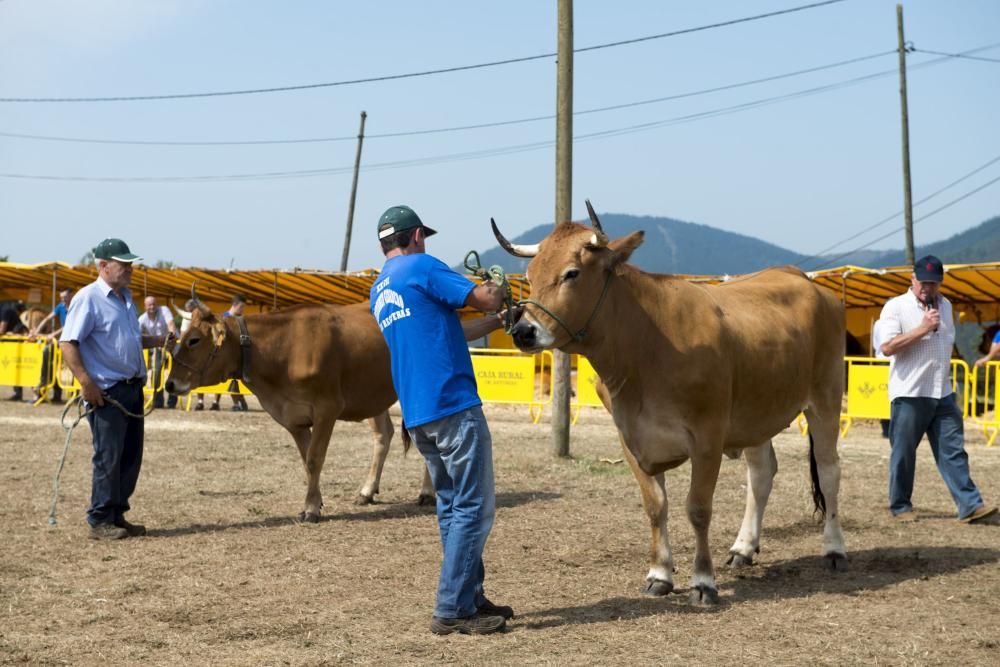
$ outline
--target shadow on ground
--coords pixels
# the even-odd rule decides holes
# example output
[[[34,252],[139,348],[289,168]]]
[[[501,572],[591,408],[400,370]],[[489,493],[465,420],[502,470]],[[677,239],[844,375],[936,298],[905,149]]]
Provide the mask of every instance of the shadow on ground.
[[[744,602],[808,597],[820,593],[857,597],[907,581],[951,574],[976,566],[1000,561],[1000,551],[993,549],[957,547],[897,547],[853,552],[850,556],[850,571],[842,574],[832,574],[824,570],[820,559],[814,556],[802,557],[763,566],[751,566],[734,580],[720,584],[720,603],[714,607],[699,607],[688,604],[688,589],[678,588],[670,595],[660,598],[643,597],[637,589],[636,597],[614,597],[586,605],[552,608],[521,614],[515,627],[537,630],[560,626],[610,622],[640,618],[666,612],[686,614],[697,613],[717,613]]]
[[[324,515],[319,518],[319,523],[338,521],[360,521],[364,522],[411,518],[419,516],[432,516],[436,513],[433,505],[422,506],[409,502],[383,503],[376,502],[365,509]],[[173,537],[192,534],[217,532],[226,530],[272,528],[293,525],[303,523],[296,518],[274,516],[260,519],[235,522],[222,522],[211,524],[195,524],[173,528],[157,529],[151,528],[148,532],[148,537]],[[497,493],[496,504],[498,508],[508,509],[536,502],[547,502],[561,497],[560,493],[526,491]],[[200,492],[206,496],[212,492]]]

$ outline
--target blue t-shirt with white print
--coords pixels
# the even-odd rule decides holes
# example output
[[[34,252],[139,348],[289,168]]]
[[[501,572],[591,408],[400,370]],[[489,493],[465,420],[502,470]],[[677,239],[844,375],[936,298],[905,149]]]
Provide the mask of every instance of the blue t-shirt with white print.
[[[390,350],[392,375],[406,427],[411,428],[432,422],[481,404],[469,352],[457,312],[462,307],[475,285],[434,257],[423,253],[393,257],[387,260],[370,293],[371,311],[376,319]]]

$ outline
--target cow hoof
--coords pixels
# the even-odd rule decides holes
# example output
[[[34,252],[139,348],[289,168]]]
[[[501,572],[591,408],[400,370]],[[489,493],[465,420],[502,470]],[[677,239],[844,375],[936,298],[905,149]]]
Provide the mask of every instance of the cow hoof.
[[[416,504],[420,506],[430,505],[435,504],[436,500],[435,496],[421,493],[418,497]]]
[[[735,551],[730,553],[730,555],[726,563],[733,569],[752,566],[754,563],[752,555],[748,556]]]
[[[718,593],[716,589],[703,584],[700,584],[693,587],[689,594],[689,601],[693,606],[706,607],[717,605],[719,601]]]
[[[301,512],[298,516],[300,522],[307,523],[312,523],[314,524],[319,522],[320,514],[313,512]]]
[[[358,494],[354,501],[354,504],[360,506],[375,504],[374,496],[367,496],[363,494]]]
[[[654,579],[647,579],[642,589],[642,593],[647,596],[654,597],[662,597],[668,595],[672,592],[674,587],[672,582],[665,581]]]
[[[837,552],[831,552],[823,556],[823,564],[825,569],[834,572],[846,572],[849,568],[847,558],[845,554]]]

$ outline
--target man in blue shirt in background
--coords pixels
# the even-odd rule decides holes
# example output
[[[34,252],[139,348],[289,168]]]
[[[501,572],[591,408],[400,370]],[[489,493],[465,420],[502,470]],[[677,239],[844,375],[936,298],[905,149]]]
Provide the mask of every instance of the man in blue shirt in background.
[[[494,520],[495,500],[491,436],[484,417],[466,341],[481,337],[502,326],[499,318],[493,316],[461,321],[456,311],[467,305],[486,313],[500,309],[504,295],[497,284],[488,281],[477,285],[425,252],[425,239],[434,234],[408,206],[393,206],[380,216],[378,234],[386,262],[370,293],[371,308],[390,350],[392,377],[402,410],[404,425],[426,461],[437,495],[437,512],[443,557],[431,632],[438,634],[486,634],[502,630],[514,611],[508,606],[496,606],[485,597],[483,586],[485,572],[481,555]]]
[[[81,395],[87,405],[94,446],[91,506],[87,511],[91,539],[109,540],[140,536],[147,532],[144,526],[128,522],[123,516],[130,508],[128,501],[135,489],[142,461],[144,429],[143,411],[146,368],[142,349],[166,345],[163,336],[142,335],[129,284],[132,276],[134,262],[141,259],[120,239],[104,239],[93,251],[99,274],[95,281],[81,289],[71,303],[59,344],[65,362],[81,385]]]
[[[50,372],[59,373],[58,369],[49,370],[53,361],[54,341],[58,341],[58,337],[65,325],[69,307],[74,292],[72,288],[67,287],[59,292],[60,300],[53,309],[29,334],[29,340],[34,339],[41,334],[46,340],[44,348],[40,384],[36,391],[36,399],[40,397],[41,390],[47,384]],[[52,388],[52,403],[61,403],[62,389],[57,380]],[[40,334],[50,322],[53,329],[52,333]]]

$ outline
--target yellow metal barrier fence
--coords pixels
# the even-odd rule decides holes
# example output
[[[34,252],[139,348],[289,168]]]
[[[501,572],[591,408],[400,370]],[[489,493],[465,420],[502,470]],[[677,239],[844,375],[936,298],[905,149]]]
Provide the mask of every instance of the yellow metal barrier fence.
[[[484,348],[470,348],[473,367],[481,400],[485,402],[528,405],[532,423],[538,423],[545,405],[551,402],[551,379],[552,353],[544,350],[540,355],[527,355],[517,350]],[[548,392],[545,388],[546,366],[548,370]]]

